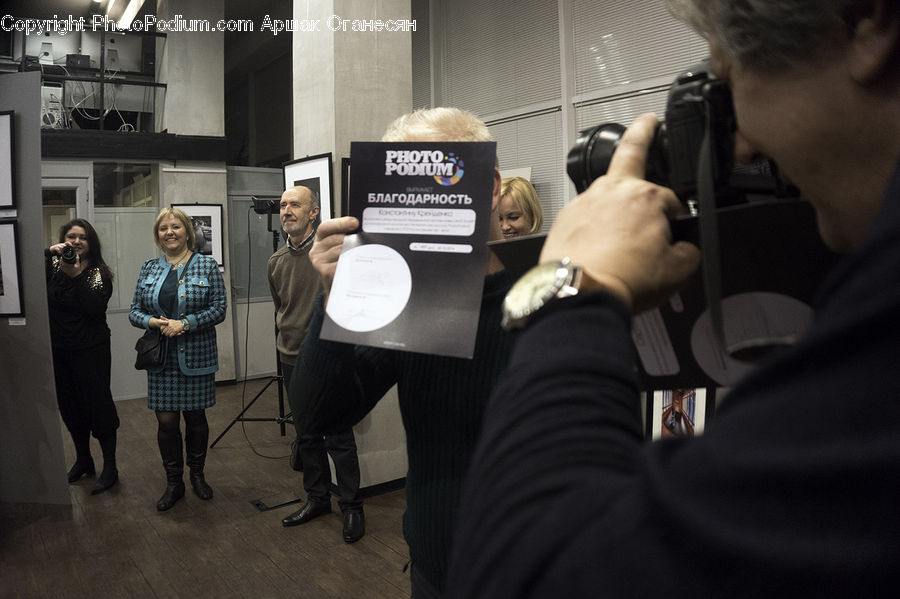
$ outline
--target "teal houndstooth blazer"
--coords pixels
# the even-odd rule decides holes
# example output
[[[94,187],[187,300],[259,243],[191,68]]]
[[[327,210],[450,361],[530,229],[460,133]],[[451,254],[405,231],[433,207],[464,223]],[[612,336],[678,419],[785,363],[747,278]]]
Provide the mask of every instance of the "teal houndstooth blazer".
[[[187,333],[167,340],[177,343],[180,370],[186,375],[199,375],[212,373],[218,370],[218,361],[215,326],[225,319],[227,302],[225,286],[216,261],[212,257],[196,254],[181,274],[178,286],[178,314],[165,316],[188,320],[190,326]],[[162,316],[164,312],[159,303],[159,292],[171,268],[162,255],[143,264],[136,286],[129,316],[132,326],[148,330],[150,318]]]

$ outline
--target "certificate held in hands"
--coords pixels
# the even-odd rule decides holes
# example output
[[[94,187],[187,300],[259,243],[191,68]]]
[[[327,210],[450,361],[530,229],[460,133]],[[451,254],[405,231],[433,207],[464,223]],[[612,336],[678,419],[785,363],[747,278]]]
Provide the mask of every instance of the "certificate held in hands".
[[[360,233],[346,236],[330,293],[321,335],[322,339],[407,351],[470,358],[473,354],[488,254],[491,206],[496,158],[496,142],[352,142],[349,214],[361,220]]]

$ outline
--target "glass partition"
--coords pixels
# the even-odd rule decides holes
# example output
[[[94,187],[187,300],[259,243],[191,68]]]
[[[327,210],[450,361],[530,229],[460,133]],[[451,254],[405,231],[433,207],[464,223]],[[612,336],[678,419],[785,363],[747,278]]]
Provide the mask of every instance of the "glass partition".
[[[135,284],[142,264],[148,259],[159,255],[152,230],[158,210],[158,165],[146,163],[115,163],[95,162],[94,167],[94,224],[104,249],[104,258],[116,276],[113,295],[109,303],[109,309],[129,309]]]

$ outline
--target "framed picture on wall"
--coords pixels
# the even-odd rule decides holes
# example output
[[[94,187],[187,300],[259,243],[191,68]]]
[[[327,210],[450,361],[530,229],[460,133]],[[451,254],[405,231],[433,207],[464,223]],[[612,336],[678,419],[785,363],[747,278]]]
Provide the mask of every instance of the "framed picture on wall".
[[[688,389],[653,390],[647,392],[647,410],[648,418],[646,434],[653,439],[683,436],[695,436],[701,434],[714,413],[715,403],[715,388],[695,388]]]
[[[284,164],[283,169],[285,189],[299,185],[306,186],[315,192],[320,197],[320,221],[326,221],[335,215],[333,194],[332,153],[318,155],[299,159]]]
[[[18,252],[17,223],[13,220],[0,220],[0,316],[24,316],[24,310],[20,262]]]
[[[172,208],[180,209],[192,218],[194,228],[195,240],[194,252],[213,257],[219,266],[220,271],[224,271],[223,248],[222,204],[171,204]]]
[[[341,215],[345,215],[349,214],[349,197],[350,175],[350,157],[341,157]]]
[[[0,209],[15,207],[14,162],[14,111],[9,111],[0,112]]]

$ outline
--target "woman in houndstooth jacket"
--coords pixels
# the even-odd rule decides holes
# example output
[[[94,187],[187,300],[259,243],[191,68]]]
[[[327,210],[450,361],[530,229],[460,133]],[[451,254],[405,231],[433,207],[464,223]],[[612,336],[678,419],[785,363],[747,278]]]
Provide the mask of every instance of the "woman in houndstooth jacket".
[[[195,494],[202,499],[211,499],[214,493],[205,480],[203,472],[209,435],[205,409],[215,404],[215,373],[218,369],[215,326],[224,320],[226,312],[226,291],[217,263],[213,258],[192,252],[195,240],[190,216],[178,209],[164,208],[154,223],[154,239],[165,255],[144,262],[138,279],[129,317],[131,323],[138,328],[159,328],[165,336],[167,345],[165,363],[161,369],[148,372],[148,408],[155,410],[158,422],[158,441],[167,481],[166,489],[156,506],[159,511],[169,510],[184,495],[183,462],[187,461],[190,471],[190,481]],[[184,416],[186,461],[182,456],[182,437],[180,427],[180,413]]]

